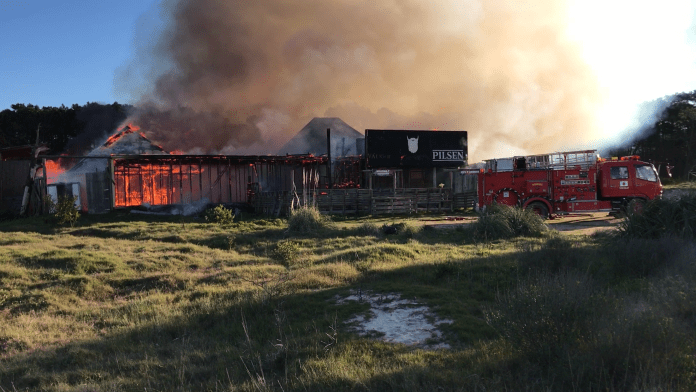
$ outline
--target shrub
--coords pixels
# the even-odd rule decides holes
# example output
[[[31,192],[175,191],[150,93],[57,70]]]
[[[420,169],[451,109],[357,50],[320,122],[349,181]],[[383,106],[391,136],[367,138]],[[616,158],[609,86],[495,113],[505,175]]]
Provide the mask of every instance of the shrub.
[[[696,238],[696,195],[687,195],[675,200],[658,199],[646,202],[641,211],[628,213],[618,228],[618,235],[623,237],[640,238],[658,238],[664,236],[669,236],[690,239]]]
[[[359,235],[368,236],[379,236],[382,232],[379,226],[376,224],[372,222],[366,222],[357,227],[356,231]]]
[[[330,227],[330,220],[321,214],[317,208],[313,207],[302,207],[292,210],[288,219],[288,231],[295,233],[311,233]]]
[[[273,258],[286,264],[292,263],[292,262],[297,260],[300,254],[300,249],[297,243],[290,241],[283,241],[278,243],[272,253]]]
[[[492,205],[485,212],[480,215],[478,220],[472,225],[472,229],[474,238],[488,240],[510,238],[518,236],[541,236],[544,232],[548,230],[542,218],[531,210],[524,209],[517,207],[511,207],[503,205]]]
[[[57,219],[59,224],[62,225],[67,223],[72,227],[79,218],[80,214],[75,205],[77,198],[74,196],[59,196],[58,201],[53,208],[54,208],[55,212],[54,214]]]
[[[221,205],[219,205],[212,209],[208,209],[205,214],[205,218],[207,222],[216,223],[222,225],[227,225],[233,223],[235,217],[234,212],[230,209],[228,209]]]
[[[411,238],[417,234],[422,230],[422,226],[416,225],[407,222],[403,222],[396,225],[399,233],[407,237]]]
[[[385,234],[397,234],[405,236],[411,238],[422,230],[422,227],[411,224],[407,222],[401,222],[395,224],[389,225],[385,224],[381,227],[381,231]]]

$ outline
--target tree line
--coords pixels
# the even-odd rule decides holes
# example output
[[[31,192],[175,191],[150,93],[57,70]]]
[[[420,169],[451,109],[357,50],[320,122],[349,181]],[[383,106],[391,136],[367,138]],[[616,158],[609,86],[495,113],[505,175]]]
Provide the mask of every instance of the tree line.
[[[641,160],[653,162],[656,167],[661,166],[660,175],[667,176],[666,166],[673,166],[672,173],[674,178],[683,179],[688,179],[690,172],[696,171],[696,91],[681,93],[644,103],[642,107],[646,113],[652,114],[643,118],[644,122],[637,132],[621,146],[613,148],[609,152],[611,156],[639,155]]]
[[[70,108],[63,105],[59,107],[41,107],[30,104],[17,104],[11,105],[11,109],[7,109],[0,112],[0,148],[27,145],[33,145],[36,141],[36,133],[39,128],[39,142],[48,145],[52,154],[67,153],[73,155],[84,153],[98,139],[104,135],[113,133],[119,125],[125,121],[129,111],[133,108],[129,105],[123,105],[116,102],[110,104],[88,103],[82,106],[74,103]]]

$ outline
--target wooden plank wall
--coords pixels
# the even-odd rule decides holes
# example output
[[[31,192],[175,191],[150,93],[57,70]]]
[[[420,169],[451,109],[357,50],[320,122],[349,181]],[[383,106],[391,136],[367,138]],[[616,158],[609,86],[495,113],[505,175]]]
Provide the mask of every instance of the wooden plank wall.
[[[30,172],[30,168],[31,160],[21,160],[0,160],[0,211],[4,210],[15,214],[19,214],[21,207],[24,190],[25,185]]]
[[[85,173],[86,185],[87,207],[89,213],[105,213],[111,210],[111,183],[109,173],[105,171],[103,172]]]
[[[473,207],[474,199],[470,198],[476,194],[455,195],[449,189],[431,188],[412,188],[410,189],[384,190],[354,189],[325,189],[312,192],[308,203],[302,203],[299,198],[291,192],[259,192],[254,203],[257,212],[268,215],[278,216],[287,214],[292,207],[298,207],[303,205],[316,206],[322,214],[368,214],[372,215],[393,214],[407,214],[423,212],[431,212],[435,213],[450,212],[455,209]]]
[[[462,209],[475,208],[476,203],[477,199],[477,191],[468,191],[470,192],[458,193],[454,193],[452,202],[454,209]]]
[[[290,196],[293,189],[315,189],[319,184],[320,163],[298,161],[294,163],[275,160],[254,162],[224,159],[178,159],[174,157],[165,157],[160,160],[128,159],[117,161],[114,166],[114,207],[136,206],[146,203],[152,205],[185,204],[202,200],[207,200],[212,203],[247,203],[257,193],[273,193],[272,199],[282,198],[282,203],[261,199],[259,208],[264,211],[274,209],[271,204],[290,205],[292,198]],[[302,199],[307,199],[305,191],[298,191]]]
[[[321,190],[317,196],[316,200],[316,204],[320,212],[327,214],[367,214],[371,213],[372,207],[372,191],[363,189],[334,189],[330,190]]]
[[[166,163],[162,164],[121,164],[116,166],[114,175],[115,189],[115,207],[135,206],[147,203],[152,205],[185,204],[205,199],[213,203],[242,203],[247,202],[248,196],[249,180],[255,181],[258,177],[253,167],[246,164],[236,164],[224,161],[215,164],[207,162]]]

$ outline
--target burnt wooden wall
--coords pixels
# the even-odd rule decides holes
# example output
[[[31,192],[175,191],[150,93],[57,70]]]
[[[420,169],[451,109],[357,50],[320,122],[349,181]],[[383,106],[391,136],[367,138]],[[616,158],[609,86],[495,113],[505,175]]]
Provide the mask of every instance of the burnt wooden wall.
[[[402,189],[323,189],[313,192],[309,198],[303,198],[290,192],[263,192],[259,194],[254,203],[257,212],[264,214],[278,216],[287,215],[291,209],[303,206],[315,206],[321,213],[330,214],[382,215],[387,214],[438,213],[452,212],[461,209],[473,208],[476,197],[475,193],[453,193],[451,189],[429,188],[404,188]]]
[[[0,160],[0,211],[7,211],[14,214],[19,214],[21,207],[22,199],[26,182],[29,175],[31,160],[18,159],[16,160]]]
[[[250,203],[256,193],[263,192],[301,192],[318,187],[323,167],[323,160],[319,158],[247,157],[160,157],[125,159],[115,159],[114,164],[114,186],[113,195],[115,207],[139,206],[146,203],[152,205],[185,204],[206,199],[211,203]]]

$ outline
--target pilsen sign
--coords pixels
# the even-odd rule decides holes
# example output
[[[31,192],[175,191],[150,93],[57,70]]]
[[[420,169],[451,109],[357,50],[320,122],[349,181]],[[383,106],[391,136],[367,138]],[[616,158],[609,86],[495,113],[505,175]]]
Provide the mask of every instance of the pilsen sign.
[[[375,130],[367,129],[365,134],[367,165],[369,168],[388,167],[454,167],[466,165],[468,160],[467,131],[440,131],[418,130]]]

